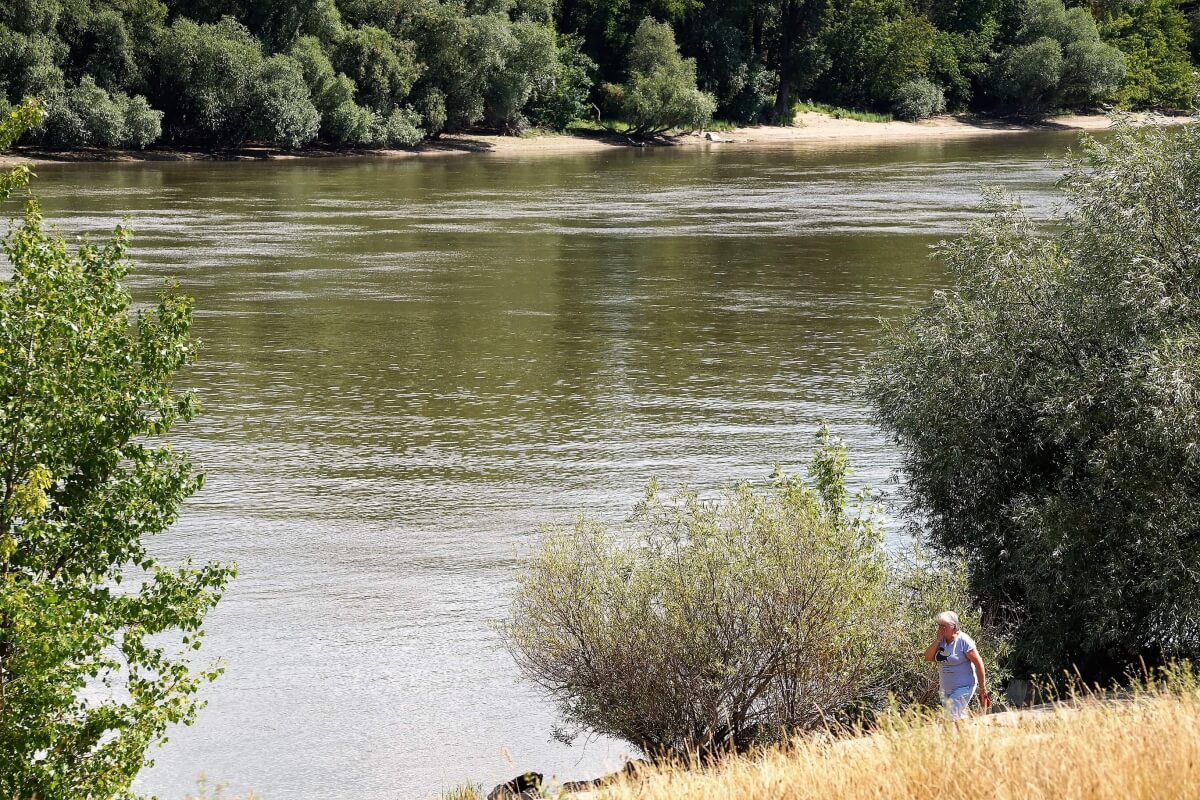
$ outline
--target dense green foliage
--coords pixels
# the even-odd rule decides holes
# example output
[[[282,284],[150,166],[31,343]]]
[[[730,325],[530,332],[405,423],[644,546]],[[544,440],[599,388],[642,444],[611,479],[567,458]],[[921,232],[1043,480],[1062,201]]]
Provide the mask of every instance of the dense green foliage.
[[[918,703],[935,697],[933,674],[921,659],[933,631],[932,616],[947,608],[969,609],[962,570],[938,570],[926,560],[901,565],[886,557],[880,529],[846,488],[846,449],[826,436],[810,467],[811,484],[780,474],[766,492],[741,484],[708,503],[687,492],[666,501],[652,488],[627,528],[618,530],[587,519],[547,530],[534,557],[519,569],[507,639],[522,672],[555,698],[568,726],[562,736],[586,729],[627,740],[647,754],[685,756],[780,741],[792,733],[858,720],[887,704],[890,694]],[[978,632],[979,614],[963,613],[966,626]]]
[[[946,101],[943,89],[925,78],[918,78],[899,85],[895,91],[892,110],[895,117],[899,119],[913,121],[943,112],[946,108]]]
[[[1128,106],[1162,106],[1184,108],[1192,103],[1197,87],[1194,75],[1195,68],[1189,56],[1189,31],[1187,21],[1180,7],[1180,0],[1136,0],[1120,3],[1107,10],[1102,18],[1103,35],[1125,54],[1127,69],[1125,81],[1117,95],[1118,102]]]
[[[0,10],[0,105],[36,95],[46,103],[47,121],[35,137],[47,147],[144,147],[155,141],[180,145],[223,146],[254,140],[289,148],[315,142],[354,146],[405,145],[426,136],[478,126],[515,133],[530,125],[558,129],[599,113],[603,123],[625,122],[634,132],[647,134],[700,125],[711,115],[739,122],[791,121],[795,104],[802,99],[914,119],[941,111],[940,92],[948,108],[1040,114],[1058,108],[1113,102],[1126,106],[1190,107],[1195,90],[1193,28],[1177,0],[1096,0],[1089,6],[1065,6],[1061,0],[560,0],[100,0],[8,0]],[[634,52],[647,42],[647,19],[658,25],[660,46],[669,30],[679,49],[665,48],[651,69]]]
[[[1060,0],[1027,0],[1019,16],[1019,26],[1011,44],[1000,51],[989,75],[996,100],[1006,108],[1037,112],[1064,105],[1088,104],[1112,97],[1121,86],[1126,76],[1125,56],[1116,48],[1101,41],[1095,20],[1084,7],[1065,9]]]
[[[694,60],[681,58],[671,26],[646,18],[638,27],[632,39],[629,54],[629,82],[622,93],[621,114],[633,133],[639,135],[660,133],[673,129],[700,129],[711,119],[715,105],[714,97],[698,90],[696,83],[696,66]]]
[[[1065,178],[1068,205],[1050,234],[1003,197],[992,198],[992,213],[963,239],[940,246],[954,281],[926,310],[890,332],[890,345],[877,362],[870,390],[880,421],[901,443],[912,506],[943,553],[966,554],[972,590],[990,615],[1015,624],[1017,668],[1054,673],[1077,665],[1088,679],[1117,677],[1131,664],[1200,655],[1200,243],[1200,125],[1177,130],[1120,128],[1104,145],[1088,140]]]
[[[193,397],[173,390],[172,375],[193,357],[190,301],[169,290],[155,307],[131,317],[131,298],[122,287],[129,233],[120,227],[108,242],[69,249],[62,237],[46,231],[36,201],[28,202],[23,221],[11,229],[3,247],[13,272],[0,289],[0,608],[0,796],[46,800],[131,797],[130,784],[170,725],[190,722],[198,707],[196,689],[221,671],[214,665],[194,671],[185,655],[200,646],[203,616],[219,599],[233,569],[222,564],[164,566],[147,551],[144,538],[167,528],[202,480],[185,457],[160,440],[176,422],[187,420],[197,411]],[[26,103],[0,125],[0,148],[39,117],[37,106]],[[0,195],[24,183],[19,171],[0,180]],[[105,131],[121,120],[83,120]]]

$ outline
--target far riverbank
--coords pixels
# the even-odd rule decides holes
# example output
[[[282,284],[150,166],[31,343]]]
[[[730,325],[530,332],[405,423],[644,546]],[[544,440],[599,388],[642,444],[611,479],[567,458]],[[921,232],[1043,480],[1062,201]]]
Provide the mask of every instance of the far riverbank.
[[[656,147],[718,147],[729,146],[761,148],[854,143],[904,143],[1051,131],[1096,131],[1108,128],[1112,120],[1106,115],[1066,115],[1035,123],[973,116],[943,116],[917,122],[869,122],[838,118],[822,113],[804,112],[797,115],[795,126],[752,126],[709,134],[688,134],[644,144]],[[537,134],[516,137],[484,134],[449,134],[410,150],[392,149],[348,150],[313,148],[292,151],[250,146],[224,151],[153,149],[134,151],[92,149],[56,153],[27,148],[0,155],[0,165],[76,162],[123,162],[213,160],[274,160],[365,156],[391,158],[433,157],[466,154],[490,154],[522,157],[546,154],[587,153],[637,145],[621,135]],[[1130,116],[1138,124],[1183,124],[1192,117],[1144,113]]]

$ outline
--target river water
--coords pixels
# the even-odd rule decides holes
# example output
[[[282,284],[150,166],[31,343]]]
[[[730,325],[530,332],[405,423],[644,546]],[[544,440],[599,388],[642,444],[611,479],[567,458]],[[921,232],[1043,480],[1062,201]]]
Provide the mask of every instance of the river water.
[[[1070,133],[1052,133],[927,144],[637,150],[529,158],[488,155],[400,160],[334,159],[292,162],[42,166],[36,183],[50,217],[67,233],[101,235],[125,215],[136,229],[134,291],[145,300],[169,277],[195,297],[203,359],[185,375],[206,411],[176,437],[206,470],[208,483],[152,548],[165,558],[234,559],[241,574],[209,621],[204,653],[227,659],[227,673],[203,692],[209,703],[194,727],[177,730],[137,786],[170,799],[194,790],[197,774],[271,800],[423,798],[467,779],[490,785],[528,768],[579,779],[619,766],[624,745],[595,739],[567,747],[550,741],[553,707],[520,678],[493,630],[506,614],[506,589],[539,524],[586,514],[620,521],[650,480],[711,490],[739,479],[765,481],[773,464],[802,470],[822,419],[849,442],[858,481],[887,489],[898,457],[871,423],[860,390],[862,364],[878,343],[880,324],[920,305],[944,279],[927,248],[977,215],[982,185],[1005,185],[1044,215],[1062,167],[1050,161],[1076,140]]]

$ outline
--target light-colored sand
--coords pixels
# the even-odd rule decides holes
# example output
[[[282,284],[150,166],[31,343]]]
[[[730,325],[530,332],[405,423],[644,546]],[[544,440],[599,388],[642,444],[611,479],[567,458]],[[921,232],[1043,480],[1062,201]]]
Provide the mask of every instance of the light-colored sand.
[[[1006,121],[953,116],[945,116],[914,123],[896,121],[883,123],[834,118],[826,114],[806,112],[797,115],[797,124],[791,127],[775,126],[747,127],[711,134],[722,141],[711,141],[703,135],[693,134],[677,137],[670,144],[678,146],[784,146],[796,143],[845,142],[902,142],[1015,134],[1036,131],[1072,130],[1095,131],[1108,128],[1112,121],[1105,115],[1074,115],[1061,117],[1039,124],[1026,124]],[[477,136],[456,138],[465,145],[469,142],[481,151],[501,154],[536,152],[585,152],[626,145],[620,140],[606,140],[567,136],[548,135],[525,137]],[[1187,122],[1190,118],[1148,113],[1133,115],[1133,120],[1140,124],[1178,124]]]
[[[1059,130],[1097,131],[1109,127],[1110,119],[1102,115],[1079,115],[1060,117],[1036,125],[1001,120],[948,116],[917,122],[864,122],[848,119],[837,119],[824,114],[807,112],[798,114],[795,127],[757,126],[711,134],[718,142],[699,134],[684,135],[652,146],[695,147],[787,147],[806,144],[858,144],[914,142]],[[619,136],[601,137],[547,134],[516,137],[489,135],[450,135],[412,150],[373,150],[351,153],[313,149],[290,154],[266,148],[244,148],[233,154],[217,155],[166,150],[134,151],[84,151],[61,154],[0,154],[0,166],[70,161],[126,161],[218,159],[236,158],[249,160],[272,159],[374,157],[404,158],[478,154],[518,157],[555,154],[598,152],[631,146],[631,142]],[[1149,113],[1133,115],[1134,122],[1145,124],[1181,124],[1191,119]]]

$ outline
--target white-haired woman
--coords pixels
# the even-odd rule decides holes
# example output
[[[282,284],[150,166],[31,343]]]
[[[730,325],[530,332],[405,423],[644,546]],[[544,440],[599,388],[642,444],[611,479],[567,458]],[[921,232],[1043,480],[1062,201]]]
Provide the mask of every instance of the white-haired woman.
[[[986,710],[990,705],[990,698],[986,690],[986,677],[985,668],[973,639],[960,629],[958,614],[952,611],[945,611],[935,618],[938,628],[937,639],[925,651],[925,661],[938,662],[940,687],[944,705],[953,720],[965,719],[971,698],[978,687],[981,705]]]

